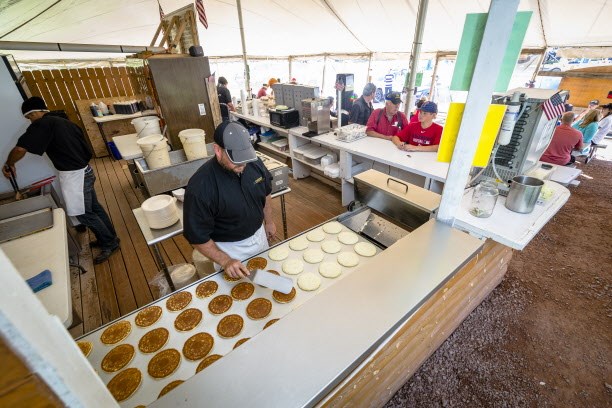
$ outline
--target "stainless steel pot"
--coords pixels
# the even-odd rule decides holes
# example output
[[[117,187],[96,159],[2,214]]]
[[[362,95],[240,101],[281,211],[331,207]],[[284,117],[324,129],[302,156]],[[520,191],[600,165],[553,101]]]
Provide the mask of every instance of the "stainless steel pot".
[[[532,213],[544,183],[542,180],[536,178],[525,176],[515,176],[512,180],[507,198],[506,199],[505,205],[509,210],[520,213]]]

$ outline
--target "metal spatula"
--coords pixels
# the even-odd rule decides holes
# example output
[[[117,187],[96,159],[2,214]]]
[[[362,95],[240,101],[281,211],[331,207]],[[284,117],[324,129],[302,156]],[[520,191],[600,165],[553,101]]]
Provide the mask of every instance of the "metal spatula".
[[[275,290],[284,294],[289,294],[293,288],[293,281],[291,278],[279,276],[264,270],[253,270],[248,277],[253,283],[262,286]]]

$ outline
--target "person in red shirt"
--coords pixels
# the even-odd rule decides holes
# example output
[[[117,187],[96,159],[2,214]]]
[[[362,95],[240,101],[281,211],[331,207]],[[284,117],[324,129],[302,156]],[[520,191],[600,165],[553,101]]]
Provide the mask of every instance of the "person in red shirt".
[[[267,94],[268,85],[264,83],[261,88],[258,92],[257,97],[257,99],[261,98],[268,95]]]
[[[401,96],[399,92],[390,92],[386,97],[385,107],[374,110],[371,114],[366,125],[366,133],[368,136],[391,140],[394,135],[400,130],[407,126],[409,121],[404,113],[399,111],[398,110],[401,103]]]
[[[419,118],[420,109],[425,102],[426,102],[426,98],[424,97],[422,97],[416,104],[416,108],[414,113],[410,116],[410,121],[411,123],[415,123],[420,121]]]
[[[420,107],[419,118],[419,122],[413,123],[409,123],[405,128],[401,130],[392,138],[392,142],[401,150],[417,152],[417,151],[428,152],[434,152],[438,150],[442,134],[443,127],[433,122],[437,115],[438,110],[437,105],[433,102],[426,102]]]
[[[573,149],[581,150],[587,146],[583,142],[582,133],[571,126],[575,115],[573,112],[566,112],[562,117],[560,125],[555,129],[550,143],[540,159],[541,161],[563,166],[571,163],[576,160],[571,154]]]

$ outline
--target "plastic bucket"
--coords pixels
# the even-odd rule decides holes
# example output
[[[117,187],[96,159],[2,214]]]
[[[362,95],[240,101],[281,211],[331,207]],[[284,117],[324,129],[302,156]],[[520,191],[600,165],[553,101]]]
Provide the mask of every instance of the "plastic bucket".
[[[158,116],[145,116],[147,117],[134,118],[131,122],[135,129],[137,134],[137,137],[140,138],[151,135],[161,134],[161,131]]]
[[[167,148],[167,139],[160,134],[157,134],[144,137],[137,140],[137,143],[143,153],[146,163],[150,170],[169,166],[171,163],[169,154]]]
[[[187,158],[187,160],[194,160],[206,157],[207,155],[207,151],[205,137],[205,131],[201,129],[186,129],[178,133],[179,139],[180,139]]]

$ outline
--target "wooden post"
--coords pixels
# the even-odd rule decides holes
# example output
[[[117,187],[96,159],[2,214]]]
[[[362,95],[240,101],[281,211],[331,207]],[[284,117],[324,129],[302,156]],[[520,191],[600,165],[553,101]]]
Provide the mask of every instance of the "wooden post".
[[[477,148],[479,138],[473,136],[480,134],[490,105],[490,101],[512,30],[517,11],[519,0],[492,0],[489,10],[487,20],[468,95],[463,116],[443,192],[437,219],[452,226],[463,196],[473,158]]]

